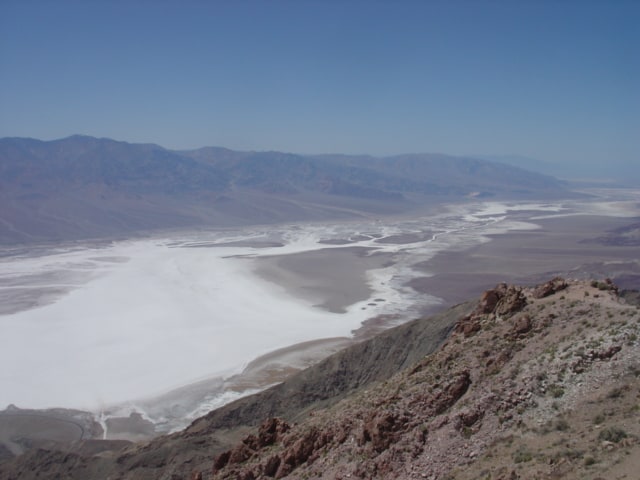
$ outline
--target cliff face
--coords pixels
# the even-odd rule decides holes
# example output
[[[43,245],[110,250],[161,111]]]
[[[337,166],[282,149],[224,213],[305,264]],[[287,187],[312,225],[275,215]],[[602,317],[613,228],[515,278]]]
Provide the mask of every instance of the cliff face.
[[[0,465],[0,478],[156,479],[359,478],[505,479],[526,478],[632,478],[640,467],[639,349],[640,309],[619,298],[615,285],[605,282],[583,282],[555,279],[534,289],[500,284],[473,303],[460,305],[439,316],[406,324],[342,352],[274,388],[226,406],[198,420],[183,432],[119,450],[104,450],[84,443],[61,451],[36,450]]]

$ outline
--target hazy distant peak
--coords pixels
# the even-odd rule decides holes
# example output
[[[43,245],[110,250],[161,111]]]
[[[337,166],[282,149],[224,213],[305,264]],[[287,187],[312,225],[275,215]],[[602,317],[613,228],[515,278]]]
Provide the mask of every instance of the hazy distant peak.
[[[0,206],[0,242],[96,236],[148,229],[202,225],[225,226],[243,224],[298,221],[403,212],[409,209],[446,202],[463,201],[471,197],[519,199],[569,195],[563,184],[553,177],[480,159],[428,153],[379,157],[341,154],[316,156],[274,151],[242,152],[220,147],[207,147],[191,150],[171,150],[155,144],[140,144],[82,135],[71,136],[51,141],[22,138],[0,138],[0,187],[4,198]]]

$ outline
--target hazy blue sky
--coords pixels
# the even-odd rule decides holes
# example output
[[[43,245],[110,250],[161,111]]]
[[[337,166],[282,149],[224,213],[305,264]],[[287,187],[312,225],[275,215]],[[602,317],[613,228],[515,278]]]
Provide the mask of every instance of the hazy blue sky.
[[[548,161],[581,163],[602,162],[622,166],[640,164],[640,1],[360,1],[64,1],[0,1],[0,135],[52,139],[79,133],[135,142],[154,142],[173,149],[217,145],[236,149],[279,150],[307,153],[337,152],[381,154],[419,152],[520,154]]]

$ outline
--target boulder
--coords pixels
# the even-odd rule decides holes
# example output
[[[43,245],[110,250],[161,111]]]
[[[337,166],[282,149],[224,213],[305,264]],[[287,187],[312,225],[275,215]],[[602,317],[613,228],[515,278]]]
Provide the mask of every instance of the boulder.
[[[559,291],[563,290],[567,288],[567,283],[562,277],[556,277],[543,284],[536,286],[533,292],[533,296],[538,299],[546,297],[551,295]]]

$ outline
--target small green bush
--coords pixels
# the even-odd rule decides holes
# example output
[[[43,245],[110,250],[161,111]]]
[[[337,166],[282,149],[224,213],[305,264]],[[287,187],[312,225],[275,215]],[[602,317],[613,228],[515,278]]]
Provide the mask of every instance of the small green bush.
[[[610,427],[603,430],[598,434],[598,439],[602,441],[608,441],[616,443],[620,442],[623,439],[628,437],[627,433],[622,429],[618,427]]]

